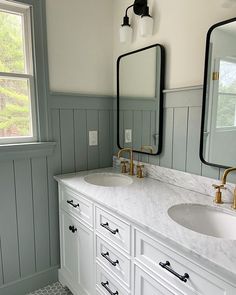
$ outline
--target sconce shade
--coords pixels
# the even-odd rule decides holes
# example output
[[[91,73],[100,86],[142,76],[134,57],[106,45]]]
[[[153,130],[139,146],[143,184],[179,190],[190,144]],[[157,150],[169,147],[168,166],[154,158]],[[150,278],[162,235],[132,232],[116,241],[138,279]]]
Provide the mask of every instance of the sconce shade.
[[[126,25],[122,25],[120,28],[120,42],[123,43],[131,43],[132,41],[132,35],[133,31],[131,27],[132,26]]]
[[[143,37],[151,36],[153,33],[153,19],[150,15],[149,12],[149,8],[150,7],[146,6],[143,15],[141,16],[140,25],[140,35]]]
[[[140,24],[140,35],[143,37],[147,37],[152,35],[153,33],[153,18],[149,15],[147,16],[145,15],[141,17]]]

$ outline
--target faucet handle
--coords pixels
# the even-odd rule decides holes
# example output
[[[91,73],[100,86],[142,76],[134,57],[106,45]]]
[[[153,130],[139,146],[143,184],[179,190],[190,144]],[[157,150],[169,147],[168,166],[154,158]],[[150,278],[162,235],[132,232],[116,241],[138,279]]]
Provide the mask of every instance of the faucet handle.
[[[126,164],[129,162],[126,160],[122,160],[121,163],[122,164],[121,169],[121,173],[127,173],[128,172],[127,169]]]
[[[222,194],[221,189],[226,189],[224,184],[218,184],[220,185],[216,184],[211,185],[216,189],[215,197],[214,201],[216,204],[220,204],[224,203],[222,201]]]
[[[138,164],[137,167],[137,177],[140,178],[144,178],[143,172],[142,168],[144,168],[144,165],[140,164]]]
[[[220,192],[221,189],[226,189],[225,185],[223,184],[213,184],[212,186],[217,190]]]

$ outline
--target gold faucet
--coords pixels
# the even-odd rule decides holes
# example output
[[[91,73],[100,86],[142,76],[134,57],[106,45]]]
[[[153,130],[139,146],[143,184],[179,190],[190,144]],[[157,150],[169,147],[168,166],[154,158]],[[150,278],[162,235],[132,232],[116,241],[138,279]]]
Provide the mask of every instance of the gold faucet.
[[[219,185],[217,185],[213,184],[213,187],[217,190],[216,192],[215,199],[215,203],[220,204],[222,204],[222,196],[221,189],[226,189],[225,186],[227,179],[228,174],[231,172],[236,171],[236,168],[232,167],[225,170],[222,177],[222,183]],[[235,187],[234,194],[234,198],[232,208],[235,209],[236,209],[236,189]]]
[[[133,156],[133,152],[132,148],[125,148],[121,149],[118,153],[117,157],[120,158],[122,152],[129,152],[130,154],[130,164],[129,175],[133,176],[134,174],[134,167]]]
[[[141,147],[141,151],[145,151],[143,152],[148,151],[149,151],[150,154],[153,154],[154,152],[154,150],[152,146],[150,145],[144,145],[142,146]]]
[[[222,178],[222,184],[225,185],[226,183],[227,177],[230,172],[236,171],[236,168],[232,167],[233,168],[229,168],[225,170],[223,175]]]
[[[236,188],[235,186],[234,192],[233,203],[232,208],[236,210]]]

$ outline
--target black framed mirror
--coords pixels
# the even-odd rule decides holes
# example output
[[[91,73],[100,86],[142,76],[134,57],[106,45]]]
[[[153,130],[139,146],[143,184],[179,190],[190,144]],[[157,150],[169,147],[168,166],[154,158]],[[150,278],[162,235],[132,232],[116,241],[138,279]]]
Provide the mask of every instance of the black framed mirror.
[[[117,144],[120,149],[130,147],[137,153],[157,155],[161,153],[162,147],[163,119],[163,95],[165,71],[165,50],[163,46],[159,44],[155,44],[135,51],[130,52],[120,56],[117,61]]]
[[[202,116],[201,129],[200,154],[201,161],[208,165],[222,168],[226,168],[236,166],[236,17],[213,25],[208,31],[206,43],[205,68],[203,94]]]

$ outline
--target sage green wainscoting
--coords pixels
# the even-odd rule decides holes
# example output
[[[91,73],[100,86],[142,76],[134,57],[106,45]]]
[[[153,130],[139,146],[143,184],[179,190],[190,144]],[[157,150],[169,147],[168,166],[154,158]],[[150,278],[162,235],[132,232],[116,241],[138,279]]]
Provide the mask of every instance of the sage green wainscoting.
[[[56,165],[61,173],[67,173],[89,169],[93,169],[111,166],[112,162],[112,154],[113,120],[113,98],[108,96],[98,96],[78,95],[58,93],[50,94],[49,104],[50,103],[52,137],[58,144],[54,158]],[[89,146],[88,137],[89,131],[94,131],[98,130],[98,146]]]
[[[26,155],[21,157],[16,153],[16,159],[12,160],[1,160],[0,163],[0,251],[0,295],[11,294],[11,295],[20,294],[24,294],[30,290],[49,283],[57,278],[58,256],[58,249],[53,249],[55,234],[51,229],[54,225],[54,232],[58,231],[57,226],[55,227],[54,221],[56,212],[52,205],[54,196],[50,194],[48,174],[48,156],[41,156],[39,151],[39,156],[29,157]]]
[[[212,178],[217,179],[221,177],[223,171],[218,168],[207,166],[201,163],[199,155],[200,134],[202,95],[202,86],[195,86],[197,87],[192,87],[168,90],[165,90],[164,101],[164,112],[163,149],[160,156],[156,156],[136,154],[136,159],[151,164],[187,172]],[[142,111],[138,109],[134,111],[128,108],[125,110],[121,110],[121,122],[120,126],[121,144],[123,143],[124,125],[136,132],[136,139],[138,131],[140,134],[140,140],[139,144],[145,144],[145,141],[149,141],[151,137],[152,123],[152,117],[148,114],[148,110]],[[116,119],[116,102],[114,108],[114,153],[117,153],[117,136],[116,132],[117,128]],[[232,182],[236,182],[236,177],[231,175],[229,178]]]
[[[30,291],[44,286],[57,280],[57,270],[59,266],[59,238],[57,185],[53,178],[53,175],[111,166],[112,162],[113,110],[112,111],[113,101],[112,97],[93,96],[81,96],[55,93],[48,96],[49,107],[49,116],[51,137],[56,143],[56,147],[52,144],[32,145],[26,145],[26,152],[22,144],[20,151],[9,148],[7,152],[5,146],[1,152],[0,163],[0,295],[22,295]],[[88,130],[98,130],[99,145],[90,147],[88,143]],[[4,159],[3,152],[7,155]]]

